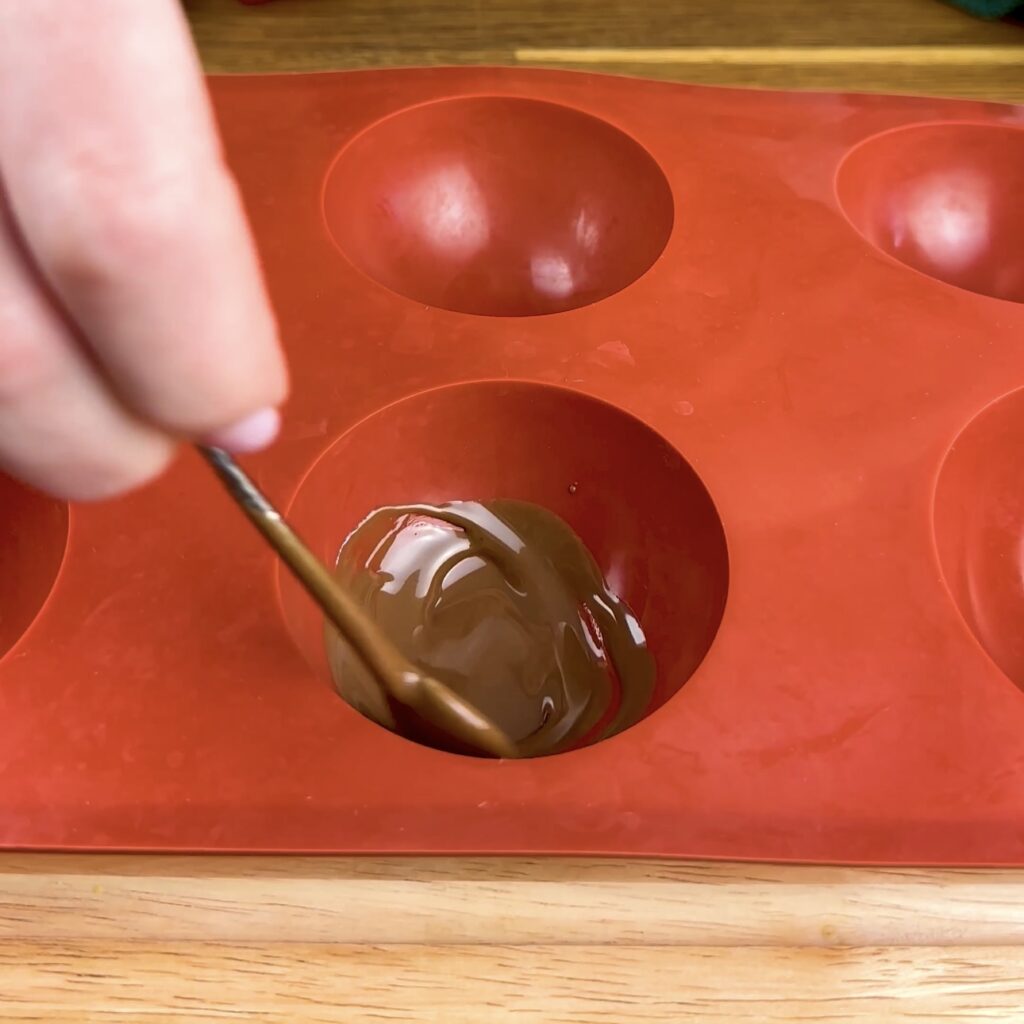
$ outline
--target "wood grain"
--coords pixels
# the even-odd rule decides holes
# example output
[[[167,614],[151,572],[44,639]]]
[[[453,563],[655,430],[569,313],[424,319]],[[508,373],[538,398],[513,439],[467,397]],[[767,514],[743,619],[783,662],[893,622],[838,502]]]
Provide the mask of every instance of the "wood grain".
[[[770,1022],[952,1022],[1014,1020],[1024,1002],[1024,951],[1018,947],[825,950],[821,949],[645,946],[466,946],[291,944],[67,942],[42,944],[18,943],[0,945],[0,966],[4,989],[0,1021],[159,1022],[240,1020],[276,1024],[299,1021],[321,1024],[366,1024],[384,1021],[454,1024],[506,1021],[524,1024],[766,1024]]]
[[[992,1022],[1024,1019],[1024,872],[859,869],[510,858],[424,859],[141,857],[24,854],[0,856],[0,1021],[101,1022],[402,1022],[553,1024],[761,1024],[765,1022]],[[903,91],[1024,101],[1024,37],[1019,26],[973,20],[936,0],[691,0],[630,0],[437,0],[283,0],[250,9],[232,0],[194,0],[186,5],[205,65],[211,71],[241,72],[446,63],[490,63],[577,67],[690,81],[779,87]]]
[[[1008,871],[936,871],[512,858],[421,859],[84,856],[50,854],[0,856],[0,1021],[173,1021],[350,1022],[391,1021],[615,1024],[894,1021],[1013,1021],[1024,1001],[1024,873]]]
[[[936,0],[755,0],[647,0],[643,2],[575,0],[482,0],[417,3],[406,0],[280,0],[258,7],[245,7],[232,0],[194,0],[187,6],[206,69],[221,72],[379,67],[400,65],[491,64],[578,68],[709,84],[899,92],[1024,100],[1024,29],[1018,23],[981,21]]]
[[[0,940],[134,939],[138,940],[461,944],[562,944],[748,946],[1006,945],[1024,942],[1024,874],[1018,872],[796,867],[651,861],[506,858],[258,858],[8,855],[0,858]]]

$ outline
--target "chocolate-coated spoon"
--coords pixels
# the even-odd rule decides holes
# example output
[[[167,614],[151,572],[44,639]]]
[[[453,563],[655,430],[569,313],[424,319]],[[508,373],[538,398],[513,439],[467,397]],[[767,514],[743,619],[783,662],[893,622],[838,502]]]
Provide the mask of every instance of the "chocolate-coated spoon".
[[[386,692],[427,721],[473,747],[498,757],[515,757],[518,753],[510,738],[483,714],[438,680],[423,673],[406,659],[333,577],[227,452],[215,447],[199,445],[198,450],[219,476],[234,499],[353,649]]]

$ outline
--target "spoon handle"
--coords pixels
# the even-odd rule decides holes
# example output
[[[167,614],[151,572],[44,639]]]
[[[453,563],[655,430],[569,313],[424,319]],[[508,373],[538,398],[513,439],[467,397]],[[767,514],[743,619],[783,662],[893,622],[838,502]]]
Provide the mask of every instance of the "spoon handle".
[[[396,699],[423,716],[498,757],[515,757],[515,748],[506,736],[473,706],[443,684],[419,672],[381,632],[294,531],[269,500],[227,452],[213,446],[197,445],[199,452],[218,475],[231,495],[382,686]]]
[[[247,516],[277,552],[291,571],[353,648],[369,670],[391,690],[396,684],[399,690],[403,689],[404,665],[391,656],[376,627],[343,589],[339,587],[328,570],[299,537],[269,500],[228,453],[219,448],[199,445],[199,451],[216,472]],[[393,695],[403,700],[399,691]]]

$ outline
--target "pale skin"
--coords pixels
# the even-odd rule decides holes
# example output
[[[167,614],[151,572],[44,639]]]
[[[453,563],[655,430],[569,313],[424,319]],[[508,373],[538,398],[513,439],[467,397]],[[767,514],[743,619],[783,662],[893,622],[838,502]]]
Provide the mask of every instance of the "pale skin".
[[[273,441],[287,387],[285,366],[253,243],[234,182],[224,164],[201,73],[178,0],[0,0],[0,469],[57,496],[77,500],[107,498],[145,484],[163,472],[181,441],[206,440],[245,453]]]

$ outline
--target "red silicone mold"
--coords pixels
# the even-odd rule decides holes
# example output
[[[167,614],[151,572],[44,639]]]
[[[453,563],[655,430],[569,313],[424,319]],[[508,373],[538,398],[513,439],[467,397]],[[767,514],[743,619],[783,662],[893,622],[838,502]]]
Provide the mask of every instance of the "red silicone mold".
[[[716,90],[579,74],[466,69],[215,79],[210,88],[260,245],[293,367],[294,392],[281,443],[248,465],[326,559],[363,515],[380,504],[510,496],[544,503],[574,526],[642,622],[659,667],[656,709],[635,727],[592,747],[535,761],[497,762],[445,754],[393,736],[352,711],[327,684],[319,619],[197,459],[185,458],[160,484],[119,503],[68,510],[6,481],[0,485],[0,845],[4,847],[349,852],[641,854],[889,863],[1024,864],[1024,298],[1024,121],[1018,108],[959,101]]]

